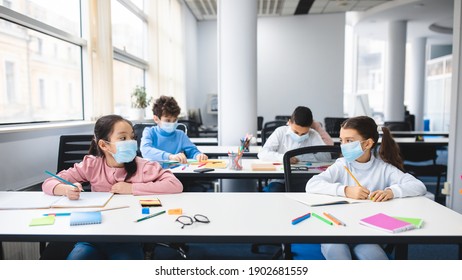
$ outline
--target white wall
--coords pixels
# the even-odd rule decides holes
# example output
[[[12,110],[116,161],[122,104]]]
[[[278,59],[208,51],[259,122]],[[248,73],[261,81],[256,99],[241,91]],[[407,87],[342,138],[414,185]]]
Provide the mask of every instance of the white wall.
[[[31,130],[14,132],[0,132],[0,153],[1,157],[0,180],[0,191],[5,190],[18,190],[41,182],[47,177],[44,171],[48,170],[56,173],[59,142],[60,135],[71,134],[93,134],[93,124],[87,125],[73,126],[54,128],[36,128]]]
[[[185,63],[186,65],[185,70],[186,104],[187,108],[185,108],[181,108],[186,115],[188,108],[193,108],[198,107],[195,96],[196,97],[198,93],[198,83],[197,64],[198,58],[197,53],[197,22],[194,16],[187,7],[183,5],[184,16],[183,21],[184,26],[185,46]]]
[[[290,115],[296,106],[303,105],[311,108],[316,119],[322,121],[327,116],[343,116],[344,37],[345,23],[345,17],[344,13],[324,15],[306,15],[286,17],[267,17],[258,19],[258,81],[257,114],[264,117],[265,122],[274,119],[275,115]],[[204,121],[208,124],[216,124],[216,117],[206,114],[205,104],[208,93],[217,93],[217,30],[216,21],[200,21],[198,25],[198,91],[196,101],[203,103],[202,113]]]

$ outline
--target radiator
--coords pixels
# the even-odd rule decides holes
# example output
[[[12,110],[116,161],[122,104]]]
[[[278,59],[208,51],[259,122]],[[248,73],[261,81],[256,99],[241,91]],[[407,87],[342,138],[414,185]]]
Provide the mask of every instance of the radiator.
[[[38,260],[40,256],[39,251],[39,242],[2,242],[3,254],[5,260]]]

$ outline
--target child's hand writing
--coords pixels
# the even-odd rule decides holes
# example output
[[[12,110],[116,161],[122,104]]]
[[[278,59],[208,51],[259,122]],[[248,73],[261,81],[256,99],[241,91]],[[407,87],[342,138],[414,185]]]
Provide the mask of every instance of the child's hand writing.
[[[183,164],[186,164],[187,163],[187,159],[184,153],[177,153],[179,154],[171,155],[170,154],[169,159],[173,161],[177,161]]]
[[[290,162],[291,164],[295,164],[299,162],[299,159],[296,157],[292,157],[291,159],[290,157]]]
[[[200,162],[200,161],[204,161],[208,160],[208,156],[204,154],[200,154],[196,156],[196,160]]]
[[[377,190],[371,193],[371,199],[375,202],[381,202],[393,199],[394,197],[392,190],[388,189],[384,190]]]
[[[123,182],[118,182],[112,186],[111,191],[112,193],[125,194],[132,194],[132,185],[131,183]]]
[[[61,184],[60,189],[61,187],[64,191],[64,195],[70,200],[78,200],[80,197],[80,193],[83,189],[80,183],[75,183],[73,184],[77,186],[77,188],[66,184]]]
[[[347,198],[360,199],[368,199],[370,192],[369,190],[363,187],[355,186],[346,186],[344,190],[345,191],[345,195]]]

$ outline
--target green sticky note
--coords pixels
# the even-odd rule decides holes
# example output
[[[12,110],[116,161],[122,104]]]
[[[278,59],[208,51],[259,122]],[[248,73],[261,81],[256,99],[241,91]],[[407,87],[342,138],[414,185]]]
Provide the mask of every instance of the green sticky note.
[[[55,220],[55,216],[53,215],[49,215],[51,216],[48,216],[37,218],[32,219],[31,224],[30,222],[29,226],[37,226],[50,225],[54,224]]]
[[[419,218],[401,217],[395,217],[397,216],[393,217],[399,220],[407,222],[412,224],[416,227],[414,228],[421,228],[423,224],[423,219]]]

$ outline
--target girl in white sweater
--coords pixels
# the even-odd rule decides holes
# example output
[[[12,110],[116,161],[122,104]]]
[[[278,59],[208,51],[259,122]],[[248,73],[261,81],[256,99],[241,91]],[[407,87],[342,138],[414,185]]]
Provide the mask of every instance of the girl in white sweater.
[[[341,149],[343,157],[339,159],[325,171],[309,180],[306,186],[306,192],[313,193],[334,195],[357,199],[371,199],[375,202],[381,202],[396,198],[425,195],[426,189],[424,184],[411,175],[403,172],[403,162],[400,156],[399,147],[393,139],[388,128],[382,127],[382,140],[379,151],[379,157],[375,157],[372,152],[377,144],[379,138],[378,127],[373,119],[365,116],[359,116],[347,120],[341,125],[340,134]],[[358,259],[389,259],[380,245],[374,244],[359,244],[355,245],[341,244],[322,244],[321,249],[326,259],[352,259],[350,248]],[[354,180],[345,169],[345,165],[362,185],[358,186]]]

